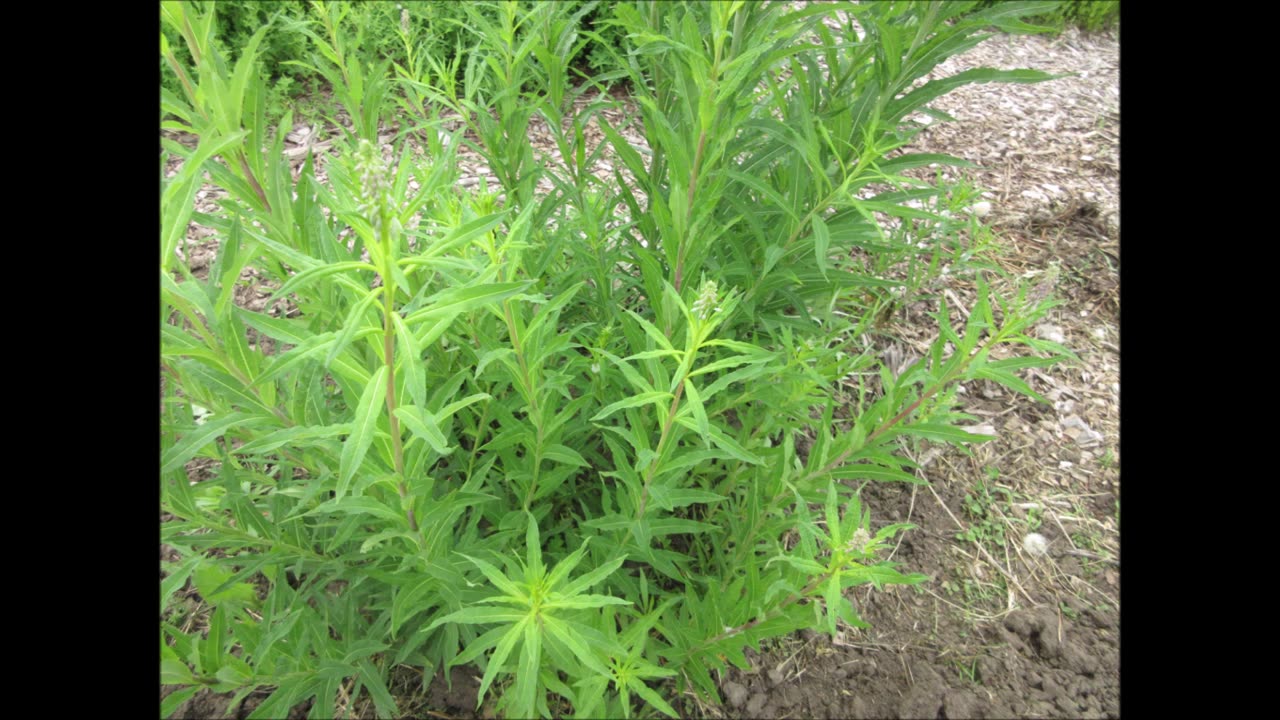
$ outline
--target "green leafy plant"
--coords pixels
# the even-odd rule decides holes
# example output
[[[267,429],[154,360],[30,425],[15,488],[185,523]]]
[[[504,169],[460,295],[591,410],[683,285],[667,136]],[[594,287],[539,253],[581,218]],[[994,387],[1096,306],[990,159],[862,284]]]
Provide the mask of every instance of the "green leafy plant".
[[[1054,7],[1031,18],[1035,22],[1048,26],[1059,31],[1070,25],[1085,31],[1093,32],[1110,29],[1118,25],[1120,13],[1118,0],[1063,0]],[[983,0],[977,4],[981,8],[989,8],[1001,4],[995,0]]]
[[[328,79],[352,123],[318,178],[316,157],[292,169],[282,151],[290,117],[268,132],[252,37],[232,71],[211,38],[209,9],[167,2],[161,13],[194,50],[194,69],[162,47],[188,92],[164,95],[173,125],[199,137],[196,149],[164,143],[183,166],[162,184],[161,328],[163,541],[179,554],[162,583],[162,682],[179,686],[161,708],[169,713],[202,687],[234,694],[234,705],[261,688],[271,693],[250,717],[276,717],[309,700],[314,718],[366,698],[382,717],[404,712],[389,689],[392,669],[405,664],[429,677],[451,666],[474,663],[484,673],[478,704],[493,693],[508,716],[680,714],[673,700],[686,688],[716,700],[718,671],[747,664],[744,650],[800,629],[862,626],[848,589],[926,581],[884,559],[887,546],[909,525],[877,525],[859,495],[867,481],[919,482],[903,449],[917,443],[981,443],[956,407],[957,384],[984,378],[1040,400],[1016,371],[1055,363],[1066,350],[1024,334],[1052,304],[1021,286],[994,293],[960,225],[943,213],[966,190],[907,176],[908,169],[957,159],[900,153],[932,99],[969,81],[1044,81],[1043,73],[981,69],[914,87],[938,62],[981,41],[983,31],[1045,7],[1022,2],[971,15],[964,4],[815,5],[796,12],[774,3],[617,4],[605,25],[628,40],[609,54],[636,91],[646,149],[598,113],[611,99],[575,103],[580,93],[619,78],[606,72],[574,88],[569,60],[594,36],[581,20],[598,7],[507,4],[471,9],[452,23],[471,50],[459,65],[401,27],[402,58],[375,58],[351,21],[352,5],[316,3],[303,33],[316,52],[307,65]],[[883,365],[873,343],[886,302],[928,298],[946,263],[967,264],[977,295],[961,327],[944,300],[937,303],[938,335],[925,356],[899,369]],[[426,99],[460,111],[474,137],[428,132],[424,157],[404,134],[384,146],[379,125],[397,106],[428,130],[440,127]],[[494,191],[458,191],[456,154],[465,141],[484,155],[500,180]],[[215,233],[218,256],[199,274],[178,256],[192,219]],[[604,150],[587,148],[584,130],[597,119],[619,161],[611,182],[590,171]],[[547,120],[562,158],[537,160],[523,137],[535,113]],[[214,213],[192,212],[191,201],[205,174],[229,195]],[[174,598],[192,580],[208,619],[188,624]],[[236,304],[236,287],[250,276],[272,298],[265,309]],[[212,477],[193,483],[192,462],[211,465]],[[844,11],[844,34],[820,21]]]

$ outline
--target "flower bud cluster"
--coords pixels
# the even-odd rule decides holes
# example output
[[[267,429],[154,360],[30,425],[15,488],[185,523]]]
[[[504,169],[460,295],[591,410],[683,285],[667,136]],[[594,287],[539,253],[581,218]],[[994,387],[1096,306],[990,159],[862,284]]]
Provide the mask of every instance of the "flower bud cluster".
[[[866,529],[859,527],[853,534],[848,543],[848,549],[853,552],[864,555],[868,554],[868,546],[872,543],[872,538]]]
[[[698,297],[693,304],[691,309],[692,313],[702,320],[706,320],[712,314],[719,309],[718,306],[719,300],[717,283],[712,280],[706,280],[700,289]]]
[[[362,200],[359,210],[369,218],[375,231],[381,232],[382,218],[386,210],[392,207],[391,198],[391,188],[386,166],[378,148],[367,140],[361,139],[355,154],[355,169],[359,178]]]

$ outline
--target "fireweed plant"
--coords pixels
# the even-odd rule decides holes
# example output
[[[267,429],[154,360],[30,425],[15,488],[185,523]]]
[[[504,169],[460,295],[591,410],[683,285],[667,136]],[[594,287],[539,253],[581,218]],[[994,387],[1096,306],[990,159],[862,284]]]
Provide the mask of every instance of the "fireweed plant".
[[[266,697],[250,717],[278,717],[311,699],[310,717],[328,717],[370,701],[380,717],[404,714],[389,686],[398,666],[429,679],[452,666],[473,664],[482,679],[477,704],[492,696],[507,717],[679,715],[673,699],[688,690],[717,702],[717,676],[729,664],[747,668],[744,649],[798,630],[864,626],[846,593],[851,586],[923,583],[885,560],[886,546],[909,525],[876,523],[858,495],[867,481],[920,483],[907,456],[920,442],[979,443],[953,402],[958,383],[984,378],[1037,397],[1015,372],[1056,362],[1066,350],[1023,333],[1053,302],[1038,290],[988,282],[967,241],[981,230],[949,183],[906,178],[907,168],[965,163],[949,156],[900,154],[934,99],[969,82],[1048,80],[1038,71],[979,69],[927,81],[937,63],[1046,8],[1046,3],[1005,3],[973,14],[973,3],[816,3],[798,11],[783,3],[616,3],[608,31],[628,38],[608,73],[629,83],[647,148],[637,148],[592,105],[576,101],[601,78],[572,76],[563,61],[590,33],[556,3],[504,3],[458,22],[474,45],[455,68],[423,54],[393,68],[348,43],[343,4],[316,3],[307,37],[349,123],[320,181],[318,156],[293,169],[281,150],[292,119],[267,128],[254,53],[265,26],[229,68],[211,40],[214,7],[165,1],[161,17],[191,50],[189,67],[163,46],[184,91],[162,93],[163,127],[194,134],[195,148],[164,139],[161,159],[182,158],[178,174],[162,180],[161,309],[163,414],[161,432],[162,541],[179,554],[161,584],[161,657],[166,716],[200,689]],[[935,302],[939,333],[928,354],[906,367],[887,367],[871,341],[897,303]],[[978,297],[961,327],[932,292],[944,269],[975,284]],[[455,151],[465,143],[488,158],[500,183],[473,193],[458,188]],[[201,278],[186,265],[186,228],[193,219],[217,234],[217,259]],[[613,178],[597,178],[583,132],[595,118],[617,159]],[[246,268],[273,287],[269,306],[253,311],[234,302]],[[562,157],[536,159],[523,135],[534,115],[546,120]],[[207,181],[226,192],[217,213],[194,212],[193,195]],[[190,580],[206,610],[195,624],[175,607]],[[378,120],[393,115],[405,122],[400,136],[380,142]],[[466,127],[447,134],[440,123],[441,106],[461,113]],[[201,458],[212,476],[194,483],[188,469]],[[429,47],[404,23],[405,48]]]

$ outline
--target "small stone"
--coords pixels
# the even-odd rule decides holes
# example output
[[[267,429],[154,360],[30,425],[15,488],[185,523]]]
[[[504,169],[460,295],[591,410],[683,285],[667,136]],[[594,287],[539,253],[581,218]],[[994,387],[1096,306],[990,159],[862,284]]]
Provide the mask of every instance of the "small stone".
[[[1059,326],[1048,324],[1042,324],[1036,327],[1036,333],[1040,338],[1061,344],[1065,342],[1065,335]]]
[[[786,680],[785,672],[779,668],[770,669],[767,674],[770,681],[773,685],[780,685]]]
[[[768,695],[762,692],[757,692],[751,698],[746,707],[746,715],[752,717],[759,717],[764,707],[768,700]]]

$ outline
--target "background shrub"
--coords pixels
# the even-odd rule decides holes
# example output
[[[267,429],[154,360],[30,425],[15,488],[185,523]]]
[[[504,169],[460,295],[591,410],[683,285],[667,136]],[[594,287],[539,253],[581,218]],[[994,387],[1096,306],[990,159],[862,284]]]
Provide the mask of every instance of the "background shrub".
[[[1063,0],[1058,6],[1049,12],[1029,18],[1029,21],[1047,26],[1060,31],[1070,25],[1089,32],[1109,29],[1118,25],[1120,15],[1119,0]],[[979,10],[1002,4],[1006,0],[982,0],[978,5]]]

